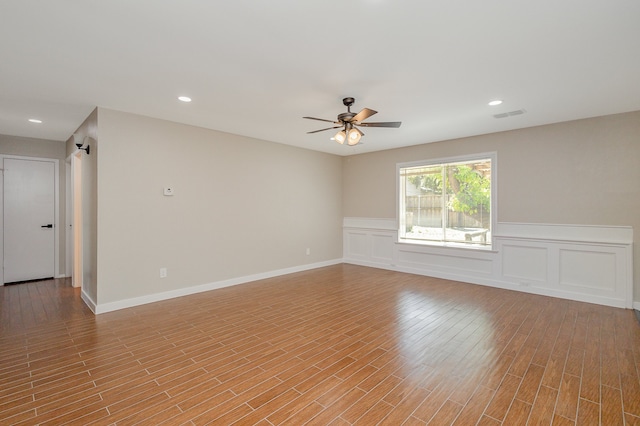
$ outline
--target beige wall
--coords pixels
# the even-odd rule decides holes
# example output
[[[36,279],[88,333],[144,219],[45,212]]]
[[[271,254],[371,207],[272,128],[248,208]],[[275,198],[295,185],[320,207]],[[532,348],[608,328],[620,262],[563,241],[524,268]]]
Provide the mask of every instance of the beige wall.
[[[396,163],[484,152],[497,152],[498,178],[498,222],[510,222],[633,226],[635,246],[640,242],[640,111],[447,141],[347,157],[343,159],[343,208],[345,217],[396,218]],[[634,258],[634,301],[640,301],[640,250],[635,249]]]
[[[65,275],[65,251],[66,247],[65,224],[65,214],[66,208],[65,204],[66,194],[66,167],[65,162],[66,156],[64,143],[59,141],[46,140],[4,135],[0,134],[0,154],[33,157],[56,159],[58,160],[59,183],[59,212],[58,245],[59,255],[58,270],[61,275]]]
[[[93,302],[97,302],[98,293],[97,272],[97,202],[97,180],[98,148],[98,113],[96,108],[67,141],[66,146],[67,156],[77,152],[76,142],[84,143],[86,137],[91,138],[89,156],[83,151],[81,156],[82,206],[82,236],[83,240],[82,269],[82,283],[83,291],[90,297]]]
[[[342,258],[342,166],[340,157],[200,128],[98,108],[98,134],[100,142],[98,161],[98,303],[101,304],[307,264]],[[162,196],[165,185],[175,189],[173,197]],[[167,267],[168,278],[159,279],[160,267]],[[306,248],[311,248],[311,254],[306,256]]]

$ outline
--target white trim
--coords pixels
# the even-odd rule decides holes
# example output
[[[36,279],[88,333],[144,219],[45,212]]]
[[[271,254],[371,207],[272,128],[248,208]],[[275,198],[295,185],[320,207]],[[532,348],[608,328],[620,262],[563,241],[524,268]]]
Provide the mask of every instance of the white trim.
[[[83,288],[84,275],[83,238],[83,211],[82,204],[83,200],[82,191],[83,184],[82,177],[82,165],[83,163],[81,151],[76,151],[70,155],[71,165],[71,175],[70,190],[68,196],[70,199],[71,209],[70,216],[72,226],[70,238],[71,237],[69,250],[71,258],[71,269],[72,286]]]
[[[343,218],[343,227],[355,228],[388,230],[393,231],[397,230],[397,219],[375,218],[347,217]]]
[[[82,299],[89,308],[94,314],[97,314],[98,307],[94,300],[85,292],[84,287],[81,291],[81,297]]]
[[[493,236],[505,239],[510,238],[540,240],[547,240],[615,244],[633,244],[633,228],[629,226],[570,225],[560,224],[540,224],[509,222],[498,222]],[[344,217],[343,222],[343,228],[386,230],[396,230],[397,219],[391,218],[378,218]],[[401,240],[399,244],[420,244]],[[422,245],[443,246],[440,244],[424,244]]]
[[[397,173],[399,176],[399,168],[405,168],[423,166],[428,166],[447,163],[455,163],[479,160],[485,158],[491,158],[493,162],[497,156],[497,151],[491,151],[489,152],[484,152],[465,155],[419,160],[408,162],[397,163],[396,166]],[[494,168],[492,163],[492,169]]]
[[[0,222],[0,286],[4,286],[4,203],[4,163],[2,158],[0,155],[0,216],[2,219]]]
[[[583,225],[547,224],[517,223],[513,222],[499,222],[494,233],[494,237],[526,239],[539,239],[563,241],[620,244],[633,244],[633,228],[629,226],[605,226]]]
[[[64,275],[70,277],[72,274],[72,252],[71,254],[72,246],[72,236],[70,235],[73,229],[71,225],[72,209],[71,200],[72,202],[71,189],[72,170],[71,163],[72,154],[65,159],[65,207],[64,228],[65,252]]]
[[[633,303],[633,308],[636,310],[640,311],[640,301],[637,301]]]
[[[99,314],[137,306],[203,292],[246,283],[304,271],[337,264],[343,263],[343,259],[335,259],[333,260],[309,264],[241,277],[189,287],[118,301],[100,304],[96,304],[82,291],[84,301],[95,314]]]

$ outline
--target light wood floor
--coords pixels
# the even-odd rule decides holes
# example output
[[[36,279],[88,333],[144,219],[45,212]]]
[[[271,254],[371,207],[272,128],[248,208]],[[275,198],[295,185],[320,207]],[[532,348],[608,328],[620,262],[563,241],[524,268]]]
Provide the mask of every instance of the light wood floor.
[[[0,287],[0,425],[75,424],[159,425],[202,424],[422,425],[497,425],[552,424],[609,425],[640,424],[640,327],[632,311],[349,265],[339,265],[95,316],[86,308],[66,279]]]

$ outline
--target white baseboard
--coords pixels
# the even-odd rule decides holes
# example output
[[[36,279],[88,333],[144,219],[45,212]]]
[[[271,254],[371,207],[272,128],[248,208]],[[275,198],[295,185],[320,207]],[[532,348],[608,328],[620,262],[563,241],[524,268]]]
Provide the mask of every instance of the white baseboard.
[[[95,314],[97,313],[97,307],[95,302],[83,289],[81,292],[81,297],[82,299],[92,312]]]
[[[343,263],[343,259],[335,259],[328,261],[320,262],[309,264],[241,277],[189,287],[118,301],[99,304],[96,305],[83,291],[82,297],[85,302],[95,314],[100,314],[174,298],[208,291],[255,281],[323,267]]]

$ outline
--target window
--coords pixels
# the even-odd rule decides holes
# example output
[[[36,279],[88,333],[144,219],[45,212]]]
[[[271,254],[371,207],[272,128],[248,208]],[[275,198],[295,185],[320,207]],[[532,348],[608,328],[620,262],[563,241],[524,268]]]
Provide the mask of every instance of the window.
[[[494,205],[492,182],[492,165],[495,165],[495,154],[482,154],[474,156],[408,163],[398,165],[399,196],[398,212],[399,222],[399,238],[401,242],[430,243],[468,247],[491,247],[492,212]]]

